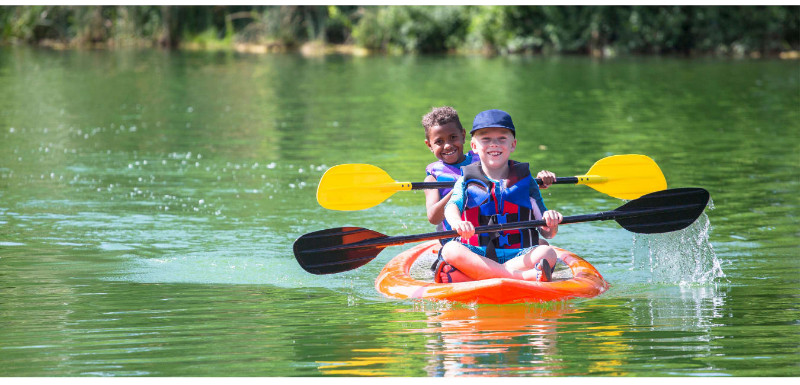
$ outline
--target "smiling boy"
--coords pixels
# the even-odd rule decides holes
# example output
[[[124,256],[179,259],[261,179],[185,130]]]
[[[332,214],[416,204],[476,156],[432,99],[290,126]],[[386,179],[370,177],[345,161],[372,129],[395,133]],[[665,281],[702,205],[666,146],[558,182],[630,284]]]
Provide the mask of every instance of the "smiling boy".
[[[437,159],[426,167],[426,176],[423,182],[435,182],[454,181],[461,176],[461,167],[466,166],[479,160],[478,156],[471,151],[464,155],[463,150],[466,133],[460,121],[457,111],[449,106],[435,107],[423,117],[422,124],[425,130],[425,143]],[[451,195],[451,187],[436,190],[432,189],[425,190],[427,216],[430,223],[436,225],[438,230],[450,230],[449,226],[444,220],[444,208]]]
[[[462,274],[474,280],[493,278],[509,278],[540,281],[549,281],[557,260],[557,254],[551,246],[539,244],[539,235],[549,239],[556,235],[562,216],[559,212],[546,209],[537,185],[530,173],[527,163],[521,163],[509,159],[517,144],[515,127],[509,114],[500,110],[487,110],[478,114],[473,122],[471,148],[480,158],[479,162],[463,167],[463,174],[456,182],[450,199],[445,208],[445,218],[461,237],[444,244],[440,256],[445,263],[440,263],[434,277],[437,282],[452,282],[451,274],[456,273]],[[538,228],[514,230],[491,234],[475,235],[475,226],[523,221],[543,218],[547,224]],[[443,267],[447,267],[450,271],[442,271]]]

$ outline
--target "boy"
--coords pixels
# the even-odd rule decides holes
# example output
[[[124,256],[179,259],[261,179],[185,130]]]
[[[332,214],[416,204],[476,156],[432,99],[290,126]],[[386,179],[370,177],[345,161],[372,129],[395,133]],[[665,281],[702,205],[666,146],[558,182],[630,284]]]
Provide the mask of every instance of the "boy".
[[[448,106],[434,108],[421,119],[426,135],[425,143],[438,160],[426,166],[426,177],[423,182],[454,181],[461,176],[461,167],[466,166],[479,160],[478,156],[471,151],[464,155],[463,150],[466,133],[461,124],[456,110]],[[451,229],[444,220],[444,207],[450,198],[452,189],[446,188],[437,190],[431,189],[425,190],[427,216],[430,223],[436,225],[439,231]]]
[[[509,114],[500,110],[488,110],[478,114],[473,122],[471,148],[480,157],[480,162],[463,167],[463,175],[457,180],[445,209],[445,218],[459,234],[461,240],[452,240],[444,245],[440,254],[441,260],[436,269],[434,279],[438,282],[458,282],[465,276],[473,280],[478,280],[497,277],[541,281],[549,281],[557,260],[556,251],[548,245],[539,245],[539,234],[546,238],[553,238],[556,234],[563,215],[553,210],[546,210],[537,186],[530,173],[527,163],[521,163],[508,159],[516,147],[515,127]],[[515,230],[500,233],[475,235],[475,227],[488,224],[518,222],[532,219],[545,219],[546,225],[539,228]]]

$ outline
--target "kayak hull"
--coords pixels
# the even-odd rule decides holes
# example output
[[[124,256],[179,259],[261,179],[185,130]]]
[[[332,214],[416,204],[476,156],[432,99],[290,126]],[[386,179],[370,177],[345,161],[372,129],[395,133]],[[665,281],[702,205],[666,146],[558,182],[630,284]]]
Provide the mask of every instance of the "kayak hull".
[[[421,299],[440,300],[475,303],[499,304],[556,301],[579,297],[590,298],[599,295],[608,289],[609,285],[592,265],[575,254],[560,248],[555,248],[559,259],[569,267],[573,278],[551,282],[537,282],[503,278],[498,278],[476,281],[456,283],[436,283],[417,280],[411,277],[409,273],[411,267],[420,256],[437,252],[441,246],[438,241],[430,241],[416,246],[399,254],[384,267],[376,280],[375,286],[378,291],[387,297],[401,299]]]

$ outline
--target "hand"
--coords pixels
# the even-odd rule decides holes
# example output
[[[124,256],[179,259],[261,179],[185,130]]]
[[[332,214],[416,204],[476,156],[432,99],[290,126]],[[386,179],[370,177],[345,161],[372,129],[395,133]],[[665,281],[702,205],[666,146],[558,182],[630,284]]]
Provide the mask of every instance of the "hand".
[[[542,228],[545,232],[550,233],[554,236],[558,229],[558,225],[563,219],[562,214],[557,211],[553,210],[547,210],[543,215],[542,219],[546,221],[546,226],[542,226]]]
[[[474,226],[471,222],[467,221],[461,221],[451,225],[452,229],[458,232],[459,236],[464,240],[471,238],[475,234],[475,230]]]
[[[537,179],[538,177],[541,181],[542,179],[542,184],[539,188],[545,189],[547,188],[554,183],[556,179],[556,175],[555,174],[551,172],[546,170],[541,170],[537,175]]]

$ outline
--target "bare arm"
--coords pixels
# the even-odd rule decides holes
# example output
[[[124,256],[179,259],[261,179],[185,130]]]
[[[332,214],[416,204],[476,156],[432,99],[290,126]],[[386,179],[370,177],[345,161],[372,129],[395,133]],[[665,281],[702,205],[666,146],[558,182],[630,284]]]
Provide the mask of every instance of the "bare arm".
[[[461,216],[461,212],[457,205],[454,204],[446,206],[445,211],[445,216],[452,229],[457,231],[462,239],[466,239],[471,238],[474,234],[475,229],[473,224],[468,221],[462,220]]]
[[[539,227],[539,231],[541,235],[545,238],[549,239],[554,238],[558,231],[558,224],[562,221],[563,217],[560,213],[554,210],[549,210],[544,213],[542,218],[546,221],[547,225]]]
[[[438,189],[426,189],[424,191],[426,199],[426,209],[429,222],[434,225],[440,224],[445,218],[445,206],[449,200],[452,194],[452,190],[446,196],[439,200],[439,193]],[[424,182],[436,182],[436,178],[429,174],[424,180]]]

